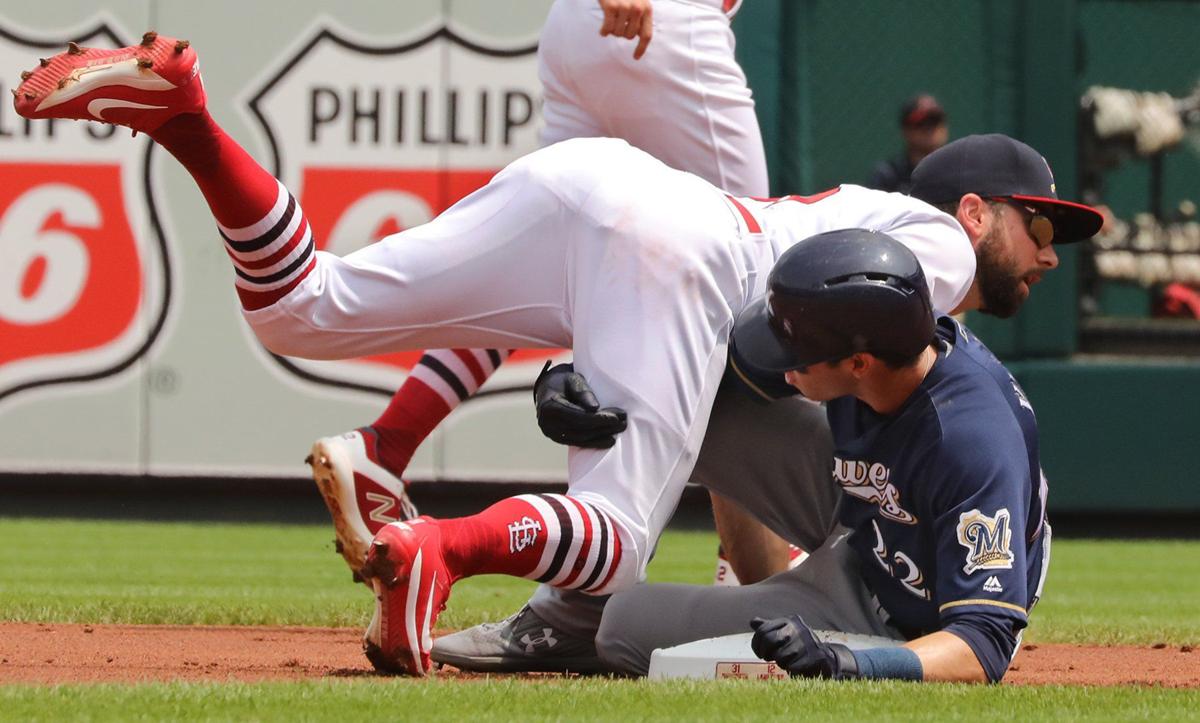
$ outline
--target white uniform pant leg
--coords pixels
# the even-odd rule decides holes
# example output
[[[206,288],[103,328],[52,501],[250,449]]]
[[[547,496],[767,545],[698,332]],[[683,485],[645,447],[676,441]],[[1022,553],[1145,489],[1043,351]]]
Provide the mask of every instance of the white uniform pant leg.
[[[765,155],[751,92],[734,55],[735,40],[727,17],[717,8],[673,0],[660,0],[653,5],[654,36],[644,57],[635,61],[632,57],[635,42],[620,38],[598,36],[603,14],[595,0],[557,0],[547,18],[539,45],[539,73],[545,89],[543,143],[550,144],[570,137],[603,135],[622,138],[677,169],[688,171],[737,196],[764,196],[769,193]]]
[[[643,576],[651,551],[676,506],[695,463],[726,362],[729,329],[746,296],[746,262],[738,255],[734,220],[719,193],[699,178],[657,166],[661,171],[647,165],[593,198],[590,205],[611,206],[595,217],[612,219],[606,227],[597,227],[577,240],[573,292],[574,362],[601,400],[627,410],[628,428],[609,450],[571,448],[568,455],[569,493],[609,512],[622,529],[622,565],[601,594],[628,587]]]
[[[275,306],[245,314],[264,344],[279,353],[316,358],[336,358],[435,346],[572,346],[576,367],[589,379],[599,397],[626,409],[630,427],[609,450],[572,449],[568,455],[569,492],[605,510],[617,523],[623,547],[621,562],[599,594],[628,587],[641,577],[654,544],[675,507],[695,462],[726,360],[729,329],[745,301],[759,250],[743,248],[733,215],[719,191],[695,176],[676,171],[619,141],[594,138],[558,144],[515,162],[485,187],[424,226],[398,234],[343,259],[325,255],[305,281]]]
[[[571,335],[565,312],[567,248],[573,225],[560,197],[532,175],[543,161],[534,153],[511,164],[486,186],[465,198],[428,223],[388,237],[343,258],[321,252],[316,267],[297,288],[273,306],[243,314],[265,346],[276,353],[312,359],[337,359],[405,350],[450,347],[570,347]]]

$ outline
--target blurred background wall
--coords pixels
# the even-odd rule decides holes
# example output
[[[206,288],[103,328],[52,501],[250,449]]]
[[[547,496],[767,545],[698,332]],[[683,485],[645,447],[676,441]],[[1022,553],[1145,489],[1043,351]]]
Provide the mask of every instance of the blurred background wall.
[[[1150,0],[1019,0],[964,2],[835,2],[747,2],[737,20],[740,53],[758,99],[775,192],[811,193],[843,181],[864,182],[875,162],[901,150],[896,113],[904,99],[920,91],[934,94],[945,108],[952,138],[972,133],[1005,132],[1040,149],[1054,170],[1059,196],[1110,206],[1118,221],[1097,244],[1062,248],[1060,271],[1047,276],[1015,320],[1003,321],[972,315],[968,322],[1013,369],[1038,410],[1043,459],[1056,508],[1084,510],[1198,510],[1200,501],[1192,460],[1195,430],[1200,428],[1200,326],[1194,296],[1200,239],[1193,202],[1200,196],[1200,160],[1194,127],[1200,50],[1188,37],[1200,23],[1200,3]],[[1083,96],[1096,86],[1172,95],[1184,135],[1167,147],[1140,153],[1129,133],[1099,140]]]

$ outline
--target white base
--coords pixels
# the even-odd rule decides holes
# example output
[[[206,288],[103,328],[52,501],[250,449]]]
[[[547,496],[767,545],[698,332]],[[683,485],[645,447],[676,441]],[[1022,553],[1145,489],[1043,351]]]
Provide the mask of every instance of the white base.
[[[695,679],[764,679],[787,678],[787,672],[775,664],[763,661],[754,654],[750,645],[752,632],[700,640],[668,648],[657,649],[652,652],[648,675],[650,679],[690,678]],[[877,647],[892,647],[900,645],[901,641],[876,636],[817,630],[815,634],[821,641],[842,644],[853,650]]]

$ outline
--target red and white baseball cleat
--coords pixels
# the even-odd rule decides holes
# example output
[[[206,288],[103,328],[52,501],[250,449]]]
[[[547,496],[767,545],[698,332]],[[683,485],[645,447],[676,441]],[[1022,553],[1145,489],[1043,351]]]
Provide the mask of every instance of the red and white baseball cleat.
[[[151,133],[177,114],[199,112],[205,107],[206,96],[199,73],[198,57],[188,42],[148,32],[140,44],[114,50],[82,47],[70,42],[67,51],[41,61],[39,67],[22,74],[22,83],[13,91],[15,110],[22,116],[33,119],[53,118],[100,121],[129,127],[135,131]]]
[[[337,550],[344,558],[357,581],[361,579],[361,571],[372,539],[386,524],[416,518],[419,513],[407,494],[405,482],[382,466],[376,453],[377,436],[369,426],[334,437],[323,438],[316,441],[306,462],[311,465],[313,478],[324,499],[334,524]]]
[[[364,653],[378,671],[426,676],[431,670],[432,629],[449,596],[455,578],[446,566],[441,549],[441,531],[436,521],[424,516],[411,521],[391,523],[383,528],[372,543],[362,574],[375,591],[377,602],[375,614],[364,636]]]

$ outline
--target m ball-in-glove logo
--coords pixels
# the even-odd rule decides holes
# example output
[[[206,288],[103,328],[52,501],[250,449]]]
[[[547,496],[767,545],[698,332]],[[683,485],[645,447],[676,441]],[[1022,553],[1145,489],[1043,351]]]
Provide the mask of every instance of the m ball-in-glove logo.
[[[1000,508],[994,517],[990,517],[975,509],[961,514],[957,528],[957,537],[960,544],[967,549],[966,562],[963,569],[965,573],[970,574],[978,570],[997,569],[1012,569],[1014,558],[1011,547],[1010,512],[1005,508]]]
[[[55,384],[93,381],[125,371],[149,348],[162,327],[170,294],[167,249],[155,208],[150,175],[153,143],[106,124],[47,120],[28,121],[17,116],[9,102],[0,103],[0,340],[0,403],[23,392]],[[69,39],[88,46],[121,47],[128,42],[104,23],[85,31],[50,38],[0,23],[0,67],[14,69],[29,66],[31,59],[60,52]],[[0,94],[9,97],[6,79],[0,79]]]

